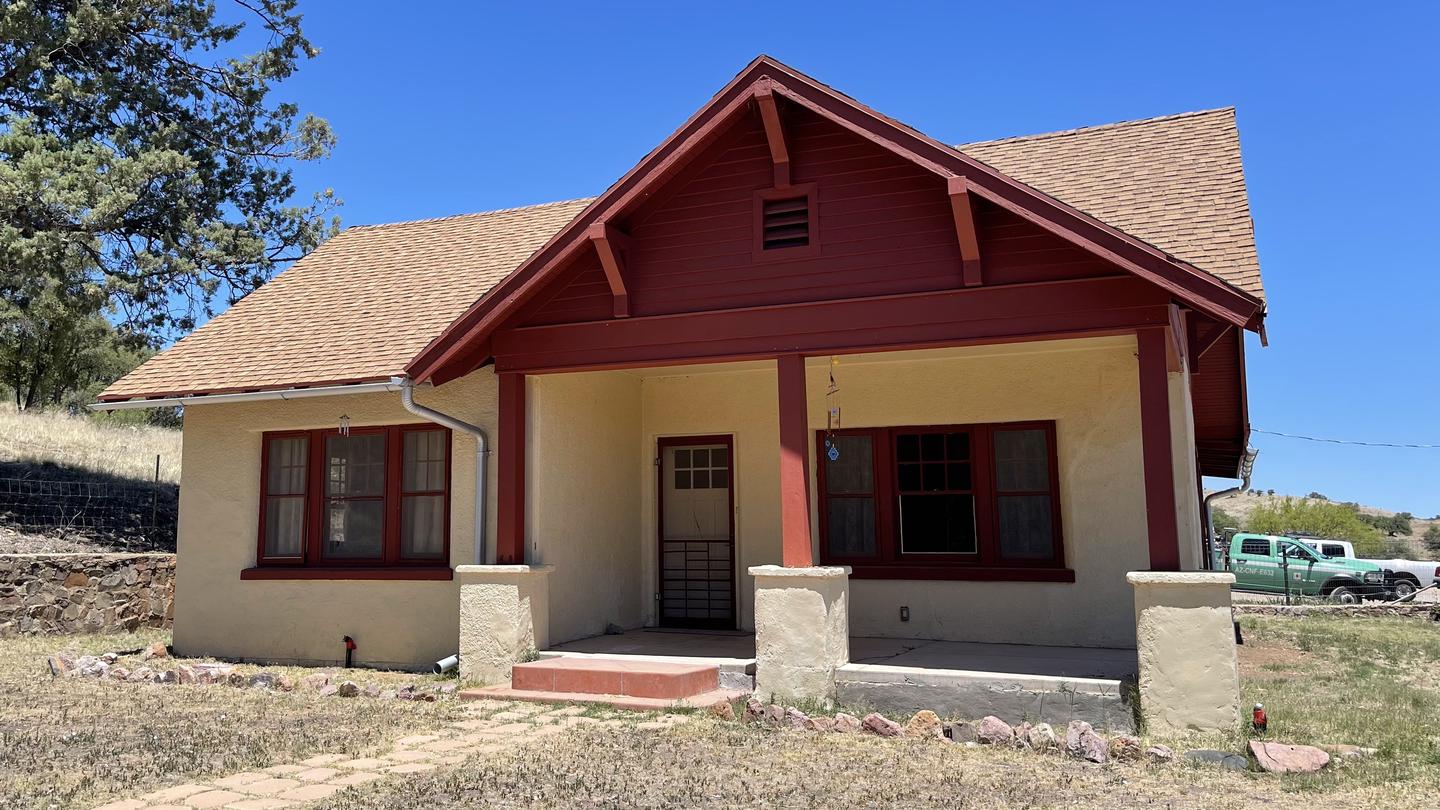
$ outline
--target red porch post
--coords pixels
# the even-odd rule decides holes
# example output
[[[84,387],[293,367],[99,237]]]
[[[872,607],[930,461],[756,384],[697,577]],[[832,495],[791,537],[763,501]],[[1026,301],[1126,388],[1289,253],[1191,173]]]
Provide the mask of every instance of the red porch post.
[[[777,358],[779,398],[780,480],[782,547],[782,562],[785,567],[809,567],[813,565],[811,546],[808,471],[808,419],[804,357],[800,355],[786,355]]]
[[[1151,571],[1175,571],[1180,569],[1179,546],[1169,403],[1169,388],[1167,370],[1167,337],[1164,327],[1137,330],[1141,422],[1148,540]]]
[[[497,460],[497,516],[496,564],[525,564],[525,526],[526,378],[523,373],[500,373],[499,378],[498,405],[499,434]]]

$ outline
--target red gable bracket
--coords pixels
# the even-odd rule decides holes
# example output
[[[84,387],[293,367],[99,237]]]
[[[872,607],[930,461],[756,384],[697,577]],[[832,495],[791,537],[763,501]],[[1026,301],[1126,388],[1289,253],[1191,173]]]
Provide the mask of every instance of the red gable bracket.
[[[475,303],[411,361],[406,370],[414,380],[441,382],[466,374],[486,359],[478,353],[493,331],[548,284],[568,258],[589,245],[592,224],[619,221],[623,214],[671,179],[753,102],[759,101],[763,120],[766,103],[779,95],[946,179],[963,178],[965,194],[975,194],[1162,288],[1179,301],[1222,322],[1251,329],[1258,328],[1264,312],[1263,302],[1203,271],[1005,175],[983,163],[885,116],[766,56],[760,56],[685,123],[492,290]],[[788,159],[777,119],[774,134],[766,127],[778,176],[781,158]]]

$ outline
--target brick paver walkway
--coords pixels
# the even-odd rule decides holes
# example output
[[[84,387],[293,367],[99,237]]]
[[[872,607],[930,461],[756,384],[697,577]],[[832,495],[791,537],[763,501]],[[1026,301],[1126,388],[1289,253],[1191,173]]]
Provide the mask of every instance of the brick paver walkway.
[[[478,701],[465,704],[468,711],[476,717],[454,723],[448,728],[400,737],[393,741],[390,750],[375,756],[356,758],[340,754],[323,754],[250,772],[242,772],[202,782],[187,783],[159,790],[138,797],[109,802],[95,810],[273,810],[325,799],[342,790],[357,789],[376,780],[392,778],[458,765],[470,755],[495,751],[562,732],[581,724],[622,725],[635,722],[612,716],[604,719],[587,715],[584,708]],[[658,720],[635,724],[640,728],[661,728],[686,719],[680,715],[666,715]]]

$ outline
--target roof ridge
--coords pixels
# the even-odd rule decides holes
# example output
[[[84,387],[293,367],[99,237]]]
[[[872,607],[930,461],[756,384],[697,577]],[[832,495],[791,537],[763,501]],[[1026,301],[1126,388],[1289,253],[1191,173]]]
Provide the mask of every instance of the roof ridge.
[[[1047,139],[1097,131],[1126,127],[1235,111],[1235,105],[1183,112],[1067,129],[1048,132],[968,142],[955,145],[956,149],[963,150],[968,147],[993,145],[998,144]]]
[[[343,232],[359,230],[372,230],[398,226],[433,223],[459,219],[490,216],[573,204],[592,201],[595,197],[589,196],[528,205],[426,218],[349,226]]]

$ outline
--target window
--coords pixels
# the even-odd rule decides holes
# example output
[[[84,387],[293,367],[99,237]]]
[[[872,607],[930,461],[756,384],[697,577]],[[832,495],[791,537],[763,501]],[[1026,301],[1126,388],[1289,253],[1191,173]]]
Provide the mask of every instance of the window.
[[[854,429],[818,435],[821,553],[824,562],[853,565],[857,577],[1073,580],[1073,574],[1065,569],[1060,528],[1054,423],[1036,423]]]
[[[727,489],[729,479],[729,449],[724,447],[716,448],[684,448],[675,450],[673,460],[674,488],[678,490],[703,489]]]
[[[335,429],[264,434],[262,441],[262,509],[258,560],[262,567],[334,568],[391,566],[440,567],[448,561],[449,446],[450,430],[427,425],[354,428],[343,434]]]
[[[1270,540],[1263,538],[1247,538],[1242,540],[1240,554],[1258,556],[1271,556],[1271,549]]]

